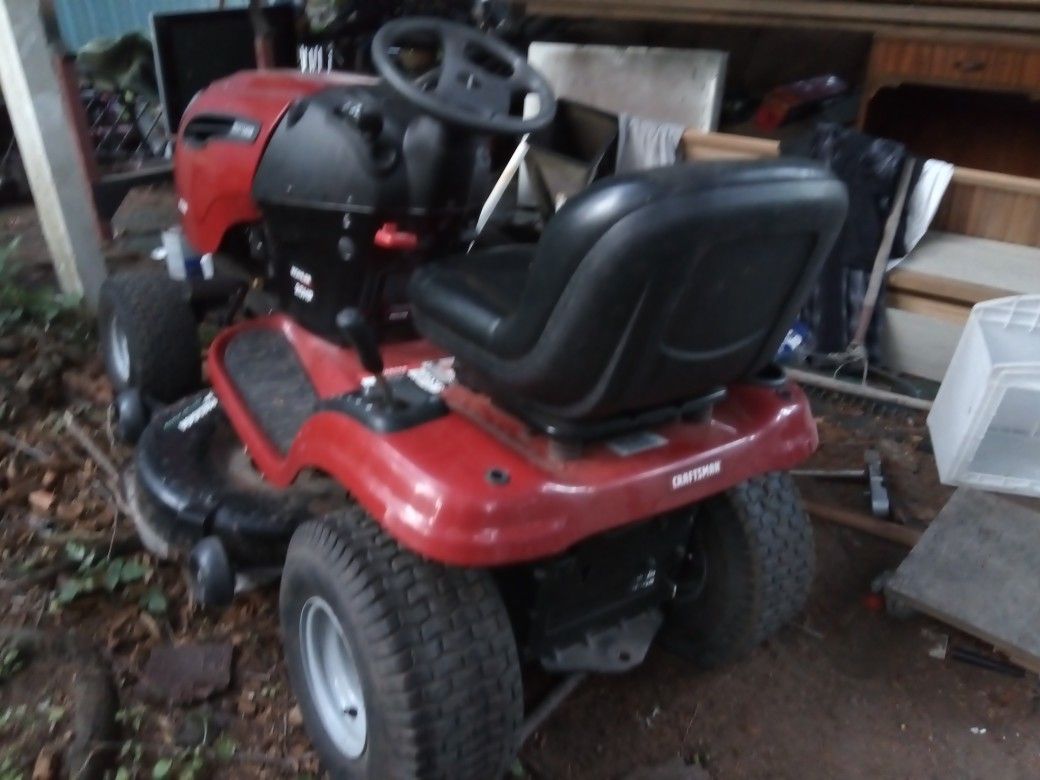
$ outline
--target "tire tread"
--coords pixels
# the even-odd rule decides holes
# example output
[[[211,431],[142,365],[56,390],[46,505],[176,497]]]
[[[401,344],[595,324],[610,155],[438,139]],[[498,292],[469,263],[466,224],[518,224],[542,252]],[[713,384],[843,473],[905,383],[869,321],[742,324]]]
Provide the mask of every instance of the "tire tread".
[[[508,615],[490,575],[482,570],[446,567],[424,559],[401,547],[358,507],[301,525],[289,546],[287,565],[329,566],[358,609],[365,624],[361,629],[380,693],[381,716],[392,730],[392,776],[420,778],[492,778],[500,776],[515,752],[523,705],[519,658]]]

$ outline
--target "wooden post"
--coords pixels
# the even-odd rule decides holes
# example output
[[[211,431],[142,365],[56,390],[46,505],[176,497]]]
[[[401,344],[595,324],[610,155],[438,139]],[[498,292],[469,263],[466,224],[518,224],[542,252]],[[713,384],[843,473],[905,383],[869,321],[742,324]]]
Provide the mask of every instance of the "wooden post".
[[[39,220],[62,291],[94,307],[106,271],[90,183],[75,131],[75,117],[71,116],[55,66],[56,59],[48,41],[38,0],[0,0],[0,83],[34,199]]]
[[[273,30],[264,12],[263,0],[250,0],[249,11],[254,33],[254,44],[257,68],[261,70],[274,68]]]

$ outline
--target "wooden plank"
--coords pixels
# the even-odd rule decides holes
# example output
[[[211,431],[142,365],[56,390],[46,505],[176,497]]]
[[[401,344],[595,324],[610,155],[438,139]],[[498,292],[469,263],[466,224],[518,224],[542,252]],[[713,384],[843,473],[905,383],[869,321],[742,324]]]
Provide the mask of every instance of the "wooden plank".
[[[32,191],[41,226],[62,291],[76,298],[85,297],[88,304],[95,304],[106,270],[100,244],[100,227],[97,222],[88,176],[74,130],[75,120],[70,116],[37,4],[23,0],[0,0],[0,82]]]
[[[1018,182],[1008,182],[1006,187],[1001,183],[990,181],[978,182],[963,178],[956,173],[945,196],[934,221],[935,228],[943,231],[1036,247],[1040,247],[1040,194],[1028,192],[1028,187]],[[1021,179],[1025,177],[1008,177],[1012,179]]]
[[[1040,590],[1040,512],[1024,504],[984,492],[961,488],[956,492],[894,574],[886,590],[922,612],[992,644],[1034,672],[1040,672],[1040,601],[1035,597]]]
[[[970,306],[906,293],[895,290],[889,290],[886,300],[886,306],[898,310],[942,320],[955,324],[962,325],[966,323],[970,313]]]
[[[920,540],[921,532],[893,522],[883,520],[854,511],[805,499],[803,503],[807,512],[815,518],[854,529],[912,548]]]
[[[788,24],[801,23],[811,26],[832,23],[851,29],[882,29],[901,26],[955,28],[966,30],[1000,30],[1010,32],[1040,31],[1040,14],[1031,6],[1013,9],[985,9],[963,6],[918,5],[875,2],[855,2],[831,0],[657,0],[636,4],[619,0],[527,0],[527,13],[552,16],[576,16],[586,18],[618,18],[672,21],[695,21],[697,17],[714,16],[720,21],[752,23],[770,19]]]
[[[688,128],[683,134],[682,141],[686,159],[690,160],[749,159],[775,157],[779,155],[779,142],[769,139],[763,139],[733,134],[715,132],[707,133]]]
[[[1013,291],[964,281],[942,276],[897,268],[888,274],[888,289],[897,293],[913,294],[946,302],[957,305],[970,307],[980,302],[1014,295]]]
[[[890,279],[897,279],[900,272],[909,271],[917,274],[946,279],[953,283],[962,283],[968,287],[939,288],[930,293],[934,297],[943,297],[967,302],[975,293],[1032,294],[1040,293],[1040,249],[1032,247],[930,230],[901,265],[890,275]],[[916,287],[917,292],[930,292]]]
[[[1011,194],[1022,194],[1040,198],[1040,179],[963,167],[956,167],[953,182],[963,186],[994,190]]]

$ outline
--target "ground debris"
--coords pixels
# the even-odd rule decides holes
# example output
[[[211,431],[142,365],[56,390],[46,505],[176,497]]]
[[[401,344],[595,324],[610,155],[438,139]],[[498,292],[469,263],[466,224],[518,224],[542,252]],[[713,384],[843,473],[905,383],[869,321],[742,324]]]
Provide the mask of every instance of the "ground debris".
[[[189,643],[178,645],[162,645],[153,649],[145,666],[139,684],[139,690],[142,696],[152,701],[177,705],[186,705],[200,702],[226,690],[230,687],[233,649],[230,643]]]
[[[711,776],[707,770],[696,764],[689,765],[680,757],[676,757],[666,762],[652,767],[640,768],[625,776],[625,780],[711,780]]]

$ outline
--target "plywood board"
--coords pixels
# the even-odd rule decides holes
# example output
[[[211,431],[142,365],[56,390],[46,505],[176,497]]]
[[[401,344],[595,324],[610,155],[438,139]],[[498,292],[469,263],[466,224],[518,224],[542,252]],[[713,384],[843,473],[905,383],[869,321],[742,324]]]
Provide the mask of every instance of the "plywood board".
[[[963,323],[888,307],[883,313],[882,354],[886,365],[911,375],[938,381],[943,379],[963,330]]]
[[[917,295],[969,307],[978,302],[1011,295],[1040,293],[1040,249],[1021,245],[935,231],[930,231],[904,261],[888,275],[890,289],[898,293]]]
[[[988,642],[1025,667],[1040,672],[1040,544],[1040,512],[1035,507],[989,493],[961,488],[956,492],[894,574],[886,589],[918,610]]]
[[[680,125],[703,131],[715,130],[719,118],[728,55],[722,51],[568,44],[536,42],[529,47],[528,58],[530,63],[547,78],[557,95],[615,114],[627,114]]]
[[[962,168],[958,168],[938,212],[934,224],[936,228],[944,231],[1036,247],[1040,247],[1040,180]]]

